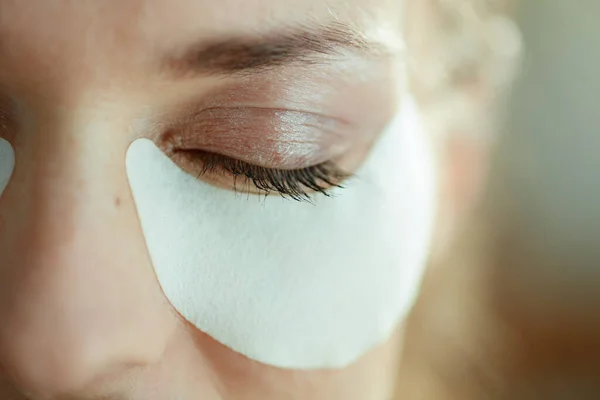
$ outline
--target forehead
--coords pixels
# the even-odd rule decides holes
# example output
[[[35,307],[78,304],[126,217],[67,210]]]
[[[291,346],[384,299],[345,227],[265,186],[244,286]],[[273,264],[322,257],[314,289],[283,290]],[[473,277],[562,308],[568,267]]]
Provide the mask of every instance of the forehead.
[[[76,19],[88,21],[91,19],[104,22],[116,22],[120,19],[133,18],[135,22],[185,23],[191,20],[200,20],[204,22],[225,23],[229,21],[251,26],[256,22],[271,22],[280,18],[300,17],[309,14],[315,15],[330,14],[351,16],[362,13],[377,14],[380,7],[388,10],[379,10],[383,15],[390,9],[398,6],[401,0],[289,0],[282,1],[276,0],[82,0],[78,1],[66,0],[30,0],[26,2],[18,0],[1,0],[2,12],[0,19],[3,23],[16,22],[23,18],[46,17],[36,22],[52,26],[52,18],[56,18],[62,22]]]
[[[114,76],[116,72],[125,75],[140,75],[158,54],[171,52],[200,40],[237,35],[275,32],[279,29],[316,22],[323,25],[333,21],[343,21],[364,30],[378,29],[384,26],[399,30],[401,0],[142,0],[0,0],[0,80],[29,80],[28,84],[40,87],[61,80],[67,74],[69,82],[88,82],[100,76]]]
[[[116,47],[135,51],[150,48],[164,48],[184,44],[192,38],[198,39],[203,37],[262,32],[314,21],[324,23],[334,20],[340,20],[360,26],[372,26],[399,18],[399,0],[349,0],[339,1],[307,0],[85,0],[78,1],[65,0],[0,0],[0,45],[17,43],[21,48],[20,54],[30,48],[52,50],[64,45],[63,50],[80,50],[80,46],[98,52]]]

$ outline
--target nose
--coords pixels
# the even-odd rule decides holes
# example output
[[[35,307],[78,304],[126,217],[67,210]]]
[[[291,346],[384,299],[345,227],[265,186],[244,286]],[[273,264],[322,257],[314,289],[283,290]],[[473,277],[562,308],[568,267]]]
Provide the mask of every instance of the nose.
[[[125,172],[125,155],[128,138],[113,134],[120,129],[106,124],[106,118],[96,124],[90,116],[81,123],[41,122],[35,130],[20,137],[16,152],[16,168],[10,182],[0,199],[0,281],[0,367],[22,391],[50,397],[57,394],[74,393],[160,360],[175,321],[162,296],[148,258]]]

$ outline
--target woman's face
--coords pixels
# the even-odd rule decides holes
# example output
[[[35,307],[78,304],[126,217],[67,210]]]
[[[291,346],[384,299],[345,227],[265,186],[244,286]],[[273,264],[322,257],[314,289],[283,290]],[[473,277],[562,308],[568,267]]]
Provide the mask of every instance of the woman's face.
[[[426,259],[434,210],[435,180],[426,137],[420,129],[418,112],[404,88],[400,0],[286,0],[226,0],[28,1],[0,0],[0,363],[0,399],[361,399],[384,399],[389,397],[397,360],[398,328],[414,300]]]

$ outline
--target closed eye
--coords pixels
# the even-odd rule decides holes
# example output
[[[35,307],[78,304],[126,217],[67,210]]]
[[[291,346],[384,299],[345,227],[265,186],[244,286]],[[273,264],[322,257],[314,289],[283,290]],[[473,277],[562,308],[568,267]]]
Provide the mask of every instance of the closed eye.
[[[299,169],[275,169],[255,165],[223,155],[199,150],[186,150],[173,150],[174,156],[183,156],[188,163],[193,163],[198,178],[205,177],[220,180],[229,180],[235,191],[243,191],[266,195],[275,194],[298,201],[312,202],[313,195],[318,194],[329,196],[329,192],[332,188],[341,187],[341,183],[351,175],[343,172],[333,162],[327,161],[320,164]]]

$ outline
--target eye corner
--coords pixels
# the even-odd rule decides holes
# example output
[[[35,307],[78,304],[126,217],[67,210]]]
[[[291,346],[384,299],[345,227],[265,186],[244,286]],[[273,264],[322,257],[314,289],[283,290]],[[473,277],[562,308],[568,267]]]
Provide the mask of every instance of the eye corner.
[[[16,108],[16,104],[10,99],[0,93],[0,138],[3,138],[11,143],[15,139],[15,135],[17,128]]]

